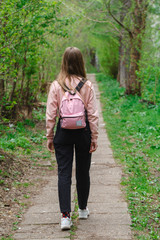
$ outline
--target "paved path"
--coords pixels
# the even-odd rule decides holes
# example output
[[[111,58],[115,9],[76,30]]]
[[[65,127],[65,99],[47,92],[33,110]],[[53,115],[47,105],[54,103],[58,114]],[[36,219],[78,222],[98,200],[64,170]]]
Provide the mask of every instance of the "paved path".
[[[96,85],[94,74],[90,74],[89,77],[94,84],[98,101],[97,102],[100,113],[99,138],[98,144],[99,146],[97,150],[93,155],[92,159],[91,174],[91,190],[88,205],[90,212],[90,217],[86,220],[78,220],[76,235],[73,239],[98,240],[131,240],[130,222],[131,224],[130,217],[128,213],[127,204],[120,189],[120,184],[122,172],[120,167],[115,162],[113,158],[112,151],[110,147],[110,143],[106,134],[100,106],[98,86]],[[40,195],[37,195],[33,201],[33,206],[28,209],[20,226],[20,229],[15,233],[14,237],[16,240],[29,239],[36,240],[41,239],[45,240],[49,239],[56,240],[69,238],[70,234],[69,231],[61,231],[59,223],[60,219],[57,191],[57,176],[54,176],[48,179],[48,183],[42,190]],[[73,174],[72,195],[72,200],[74,199],[75,187],[75,180]],[[72,203],[72,211],[74,208],[74,200]]]

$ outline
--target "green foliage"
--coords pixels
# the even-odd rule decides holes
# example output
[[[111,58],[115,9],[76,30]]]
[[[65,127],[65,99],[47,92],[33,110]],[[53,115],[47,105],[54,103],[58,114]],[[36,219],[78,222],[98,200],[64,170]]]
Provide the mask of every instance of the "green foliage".
[[[101,71],[106,74],[115,77],[117,76],[119,60],[124,56],[119,56],[120,34],[122,34],[120,25],[109,15],[107,1],[68,1],[42,1],[34,0],[28,1],[16,0],[6,1],[2,0],[0,6],[1,22],[0,26],[1,30],[0,41],[0,85],[1,89],[0,98],[1,109],[0,113],[3,121],[7,121],[8,117],[14,119],[20,117],[27,117],[21,111],[24,105],[32,108],[35,101],[42,99],[42,93],[46,90],[45,84],[54,80],[59,72],[60,68],[61,60],[65,48],[69,46],[77,46],[83,53],[85,60],[87,72],[97,72]],[[148,9],[149,15],[146,22],[145,37],[143,37],[143,48],[141,52],[142,57],[140,65],[140,72],[137,73],[138,77],[142,83],[143,93],[142,91],[143,98],[155,103],[159,98],[159,77],[156,72],[159,67],[159,33],[158,28],[159,14],[158,16],[159,6],[157,0],[153,0],[154,4],[150,4]],[[124,18],[124,25],[132,30],[133,28],[133,22],[130,16],[133,16],[134,4],[128,10],[124,6],[123,1],[112,1],[111,10],[115,17],[120,20],[122,11],[126,11]],[[123,41],[124,45],[128,45],[128,41]],[[39,114],[36,119],[41,118]],[[129,57],[127,63],[129,67]]]
[[[119,39],[117,36],[116,31],[114,31],[112,22],[108,13],[107,14],[107,9],[103,1],[96,1],[92,2],[86,2],[80,3],[81,9],[82,7],[84,11],[83,14],[83,22],[85,22],[85,25],[83,29],[83,32],[85,32],[85,38],[89,39],[89,43],[88,46],[89,48],[94,50],[96,57],[96,66],[95,66],[97,70],[112,76],[116,77],[116,76],[118,72],[118,65],[119,43]]]
[[[33,118],[38,121],[40,121],[45,120],[45,116],[46,117],[44,113],[45,107],[44,109],[42,108],[41,108],[37,110],[35,109],[33,112]]]
[[[142,96],[145,100],[146,99],[155,103],[159,102],[160,98],[160,72],[159,67],[160,63],[159,58],[159,44],[160,34],[158,30],[160,17],[159,16],[159,4],[158,2],[154,0],[152,4],[149,4],[149,10],[148,8],[149,13],[150,13],[148,18],[147,19],[146,26],[145,37],[143,40],[143,48],[141,54],[142,54],[142,58],[140,62],[140,70],[137,74],[142,84]]]
[[[107,35],[106,36],[96,33],[93,32],[93,35],[92,40],[97,52],[97,54],[99,61],[100,68],[101,72],[116,78],[116,77],[118,73],[118,42],[116,38],[115,39],[111,36]],[[96,30],[100,30],[98,26]]]
[[[52,69],[54,69],[55,76],[59,72],[61,59],[63,53],[66,47],[70,46],[74,46],[78,47],[82,51],[85,61],[86,65],[86,69],[88,73],[102,71],[109,74],[115,76],[117,72],[118,60],[118,44],[119,46],[117,35],[115,35],[113,31],[113,26],[110,26],[107,22],[102,24],[96,21],[98,19],[106,18],[105,13],[100,13],[97,11],[105,10],[102,2],[100,1],[89,2],[83,1],[78,2],[73,0],[74,1],[67,1],[63,2],[64,8],[62,11],[66,16],[72,16],[73,20],[72,27],[69,25],[66,27],[68,32],[67,38],[63,39],[58,39],[55,36],[54,47],[54,51],[52,59]],[[92,21],[95,17],[89,16],[93,14],[95,15],[96,10],[96,19]]]
[[[114,80],[101,74],[100,73],[97,77],[101,93],[101,99],[103,106],[103,114],[106,125],[107,132],[109,136],[114,153],[114,155],[123,166],[124,176],[122,180],[122,185],[124,186],[129,205],[129,210],[131,214],[132,222],[132,227],[135,232],[136,239],[159,239],[160,235],[159,229],[159,221],[160,217],[159,212],[159,203],[160,183],[158,178],[160,170],[159,164],[160,148],[160,140],[159,136],[160,130],[160,116],[159,105],[150,107],[150,105],[144,103],[140,103],[140,98],[135,96],[124,96],[124,89],[119,87],[118,83]]]
[[[45,109],[41,108],[39,109],[41,110],[35,110],[33,117],[35,116],[35,118],[31,119],[33,120],[27,119],[22,122],[17,122],[15,126],[14,124],[4,125],[6,126],[0,125],[0,137],[1,135],[0,142],[0,147],[4,149],[5,151],[9,151],[20,152],[24,154],[30,154],[34,147],[33,143],[39,145],[37,144],[41,145],[44,140],[46,139],[44,130],[40,131],[32,131],[35,126],[37,120],[40,121],[45,119]]]
[[[158,102],[160,102],[160,69],[158,66],[154,66],[150,65],[149,66],[145,68],[141,68],[141,70],[137,75],[142,83],[142,98],[146,99],[147,100],[151,101],[155,104]]]
[[[40,76],[41,74],[40,69],[44,62],[44,53],[50,44],[46,36],[52,35],[52,37],[56,34],[59,38],[67,36],[66,27],[70,23],[70,18],[63,17],[60,10],[61,2],[59,1],[40,1],[36,0],[28,1],[17,0],[5,1],[2,0],[0,6],[0,13],[1,17],[0,26],[1,31],[0,50],[1,59],[0,64],[0,84],[2,93],[0,95],[1,111],[1,115],[12,118],[16,110],[17,112],[21,105],[31,105],[36,99],[37,94],[43,81]]]

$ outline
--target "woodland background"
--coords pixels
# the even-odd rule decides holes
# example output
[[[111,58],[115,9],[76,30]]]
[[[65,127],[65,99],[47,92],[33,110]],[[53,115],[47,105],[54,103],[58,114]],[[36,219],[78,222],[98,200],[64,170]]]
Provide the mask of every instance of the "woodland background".
[[[48,82],[52,82],[56,77],[60,68],[61,58],[65,48],[69,46],[78,46],[84,54],[87,72],[102,72],[113,77],[119,81],[121,86],[126,87],[126,94],[137,94],[141,96],[143,100],[155,104],[159,99],[159,77],[160,73],[159,66],[160,25],[159,20],[159,0],[154,0],[150,1],[146,0],[134,0],[105,1],[101,0],[93,1],[56,1],[18,0],[14,1],[10,0],[2,0],[0,4],[1,13],[0,20],[0,28],[1,26],[0,38],[0,113],[3,120],[19,118],[20,114],[29,114],[34,104],[38,99],[39,93],[43,93]]]

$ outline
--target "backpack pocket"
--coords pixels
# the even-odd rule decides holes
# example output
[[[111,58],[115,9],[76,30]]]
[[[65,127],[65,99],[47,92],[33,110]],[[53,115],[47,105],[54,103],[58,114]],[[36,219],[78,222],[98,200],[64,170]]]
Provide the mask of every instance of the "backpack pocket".
[[[85,116],[84,114],[81,114],[73,116],[68,115],[64,116],[60,119],[61,127],[61,128],[68,129],[78,129],[85,128],[86,126],[86,121]]]

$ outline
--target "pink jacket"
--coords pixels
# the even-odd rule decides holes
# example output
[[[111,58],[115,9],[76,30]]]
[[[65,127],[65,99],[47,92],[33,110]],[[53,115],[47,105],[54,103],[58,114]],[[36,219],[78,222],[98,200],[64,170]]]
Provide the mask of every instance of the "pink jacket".
[[[48,139],[53,139],[54,137],[54,132],[53,132],[56,122],[56,117],[58,116],[58,112],[61,101],[64,94],[64,92],[61,87],[57,81],[54,81],[51,85],[50,90],[48,96],[46,114],[46,123],[47,135],[46,135]],[[97,142],[98,134],[98,118],[99,120],[98,114],[98,110],[96,105],[96,101],[95,92],[92,83],[88,80],[83,86],[80,91],[81,96],[85,104],[86,109],[87,111],[88,119],[91,131],[91,141],[96,143]],[[71,79],[71,84],[74,88],[78,85],[79,81],[76,77]],[[66,85],[68,85],[66,79]]]

